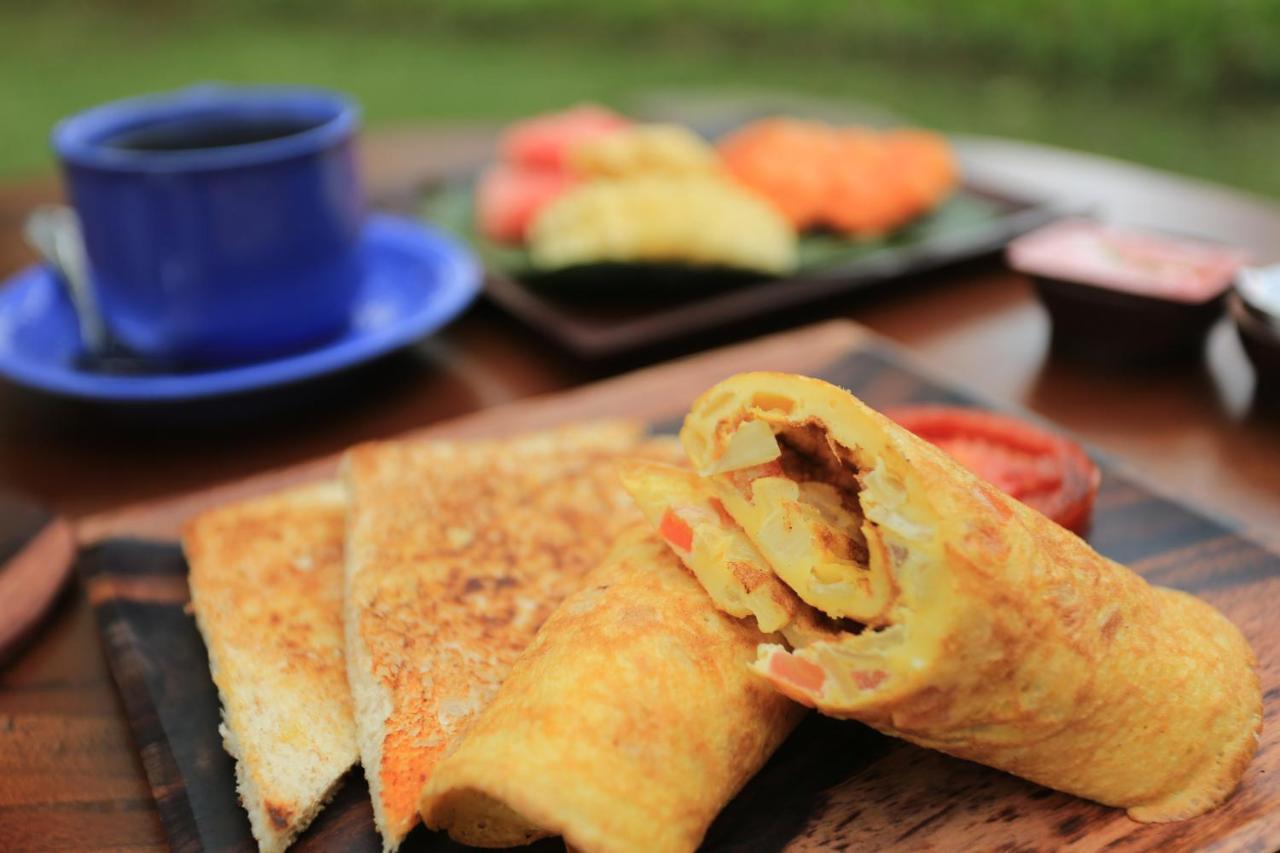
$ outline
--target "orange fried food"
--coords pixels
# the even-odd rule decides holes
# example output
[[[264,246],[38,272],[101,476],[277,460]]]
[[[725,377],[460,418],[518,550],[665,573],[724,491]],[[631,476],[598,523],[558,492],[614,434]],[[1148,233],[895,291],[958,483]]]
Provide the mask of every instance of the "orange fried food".
[[[834,132],[835,154],[830,164],[830,185],[823,211],[823,220],[829,227],[845,233],[862,236],[878,236],[896,229],[919,213],[920,209],[907,201],[906,185],[892,166],[888,149],[881,134],[869,130],[855,129]]]
[[[932,209],[952,191],[959,179],[959,168],[952,151],[945,139],[931,132],[913,129],[901,129],[882,134],[891,167],[900,183],[905,184],[910,199],[915,203],[917,213]]]
[[[855,236],[879,236],[895,230],[939,205],[955,187],[959,174],[951,149],[943,137],[926,131],[905,129],[883,132],[865,128],[836,128],[817,122],[777,118],[754,122],[727,137],[717,148],[730,175],[768,200],[798,229],[824,227]]]
[[[769,200],[793,226],[799,229],[815,226],[822,221],[829,185],[829,169],[835,155],[835,146],[828,127],[820,123],[781,118],[772,118],[751,123],[722,140],[717,147],[727,170],[738,180]]]

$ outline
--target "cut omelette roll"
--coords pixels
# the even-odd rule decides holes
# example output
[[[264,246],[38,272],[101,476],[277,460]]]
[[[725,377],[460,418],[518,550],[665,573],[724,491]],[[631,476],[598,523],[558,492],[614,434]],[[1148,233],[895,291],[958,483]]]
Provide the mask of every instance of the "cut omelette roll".
[[[693,851],[718,812],[763,764],[803,715],[804,709],[771,690],[747,669],[761,635],[753,626],[720,613],[699,586],[654,535],[639,525],[621,535],[607,559],[587,576],[583,587],[560,606],[517,662],[493,702],[478,716],[454,752],[442,760],[421,795],[424,821],[466,844],[494,847],[526,843],[542,836],[561,835],[570,849],[586,851]]]
[[[737,618],[752,616],[763,633],[782,631],[789,643],[800,644],[834,634],[834,628],[819,613],[805,606],[791,589],[774,574],[768,563],[725,509],[709,483],[690,470],[653,460],[627,459],[617,463],[621,481],[651,525],[699,581],[719,609]]]
[[[835,620],[856,620],[835,638],[761,647],[755,669],[779,690],[832,716],[858,719],[890,734],[1128,811],[1138,821],[1168,821],[1194,816],[1225,800],[1257,749],[1262,704],[1253,653],[1235,626],[1210,605],[1185,593],[1153,586],[1126,568],[1098,555],[1084,541],[969,473],[942,452],[877,413],[843,390],[815,379],[772,373],[751,373],[729,378],[697,399],[680,436],[696,468],[772,569],[808,606]]]
[[[196,517],[183,530],[194,616],[208,650],[211,672],[222,703],[222,733],[227,750],[236,760],[237,787],[257,843],[262,851],[282,851],[314,818],[357,758],[355,729],[345,671],[342,623],[342,568],[345,504],[343,492],[338,483],[323,483],[219,508]]]
[[[613,465],[617,457],[652,450],[660,457],[673,454],[669,441],[653,447],[637,423],[612,421],[583,424],[501,441],[468,442],[384,442],[361,445],[347,452],[343,475],[349,498],[345,600],[346,649],[361,755],[373,802],[375,820],[387,848],[395,849],[418,820],[418,795],[437,763],[496,692],[512,663],[559,602],[581,584],[582,576],[602,559],[620,529],[641,519],[617,480]]]

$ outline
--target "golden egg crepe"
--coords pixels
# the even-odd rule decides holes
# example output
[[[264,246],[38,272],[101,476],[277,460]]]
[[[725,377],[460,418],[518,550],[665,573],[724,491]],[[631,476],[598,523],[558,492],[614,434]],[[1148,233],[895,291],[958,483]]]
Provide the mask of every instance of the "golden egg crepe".
[[[757,627],[765,633],[781,631],[789,644],[801,644],[836,635],[836,626],[818,612],[805,606],[791,589],[776,576],[769,565],[715,495],[710,483],[689,469],[650,459],[627,459],[617,463],[621,481],[647,519],[706,590],[719,610],[736,617],[754,617]]]
[[[502,441],[466,443],[372,443],[353,448],[345,459],[344,478],[349,497],[345,609],[348,667],[362,758],[373,801],[375,819],[387,849],[395,849],[416,822],[418,795],[436,763],[495,692],[513,662],[557,604],[580,584],[582,576],[604,556],[618,531],[640,517],[617,481],[613,460],[642,447],[643,427],[629,422],[599,422]],[[670,440],[654,452],[673,454]]]
[[[1097,554],[1078,537],[972,475],[942,452],[870,409],[846,391],[814,379],[774,373],[748,373],[727,379],[698,398],[680,435],[695,468],[773,571],[811,609],[844,626],[837,637],[762,644],[754,669],[780,691],[831,716],[858,719],[890,734],[1128,811],[1138,821],[1166,821],[1192,817],[1222,802],[1236,785],[1259,743],[1261,700],[1253,653],[1236,628],[1213,607],[1183,592],[1151,586],[1133,572]]]
[[[183,530],[193,611],[208,650],[211,673],[222,703],[222,733],[227,751],[236,759],[237,786],[255,838],[263,851],[283,851],[318,813],[357,758],[356,737],[346,676],[341,611],[345,499],[340,485],[332,482],[301,488],[212,510],[195,518]]]
[[[607,560],[587,576],[584,586],[561,605],[517,662],[493,702],[479,715],[455,751],[441,761],[422,794],[422,813],[428,826],[444,829],[459,842],[488,847],[511,846],[549,835],[562,835],[570,849],[586,851],[694,851],[717,813],[766,760],[805,712],[752,676],[747,666],[762,635],[752,626],[719,613],[703,591],[653,534],[639,525],[621,536]]]

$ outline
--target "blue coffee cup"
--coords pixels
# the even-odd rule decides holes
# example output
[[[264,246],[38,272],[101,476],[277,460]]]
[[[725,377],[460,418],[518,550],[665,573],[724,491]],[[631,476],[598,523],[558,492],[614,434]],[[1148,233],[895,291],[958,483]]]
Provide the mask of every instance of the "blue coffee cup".
[[[109,103],[68,118],[55,127],[51,142],[61,162],[69,194],[80,219],[97,302],[111,335],[138,354],[198,364],[223,364],[264,359],[308,348],[340,333],[347,326],[362,274],[356,247],[366,208],[352,153],[359,112],[349,100],[329,92],[302,88],[200,86],[176,92]]]

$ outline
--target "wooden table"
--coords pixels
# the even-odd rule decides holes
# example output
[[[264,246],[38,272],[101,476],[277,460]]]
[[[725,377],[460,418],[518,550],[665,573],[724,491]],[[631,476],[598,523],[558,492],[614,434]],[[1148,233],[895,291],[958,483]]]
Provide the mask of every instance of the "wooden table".
[[[1165,374],[1125,375],[1064,363],[1048,355],[1048,322],[1026,283],[992,259],[904,284],[893,293],[820,305],[806,319],[849,316],[909,348],[934,371],[994,400],[1013,401],[1057,422],[1127,464],[1135,475],[1273,542],[1280,511],[1280,421],[1251,406],[1253,377],[1232,329],[1224,323],[1213,332],[1204,363]],[[573,361],[488,306],[479,306],[444,333],[344,382],[324,386],[292,412],[259,413],[217,428],[123,416],[44,398],[0,383],[0,483],[29,493],[73,517],[211,484],[341,449],[356,440],[387,435],[516,399],[578,385],[600,376],[601,368]],[[101,654],[89,607],[78,587],[65,596],[52,619],[17,658],[0,671],[0,851],[52,847],[163,847],[164,838]],[[1280,260],[1280,207],[1214,186],[1096,157],[1005,141],[967,138],[962,147],[971,174],[1025,187],[1070,204],[1094,206],[1104,216],[1244,243],[1265,259]],[[362,150],[372,192],[381,196],[485,156],[492,130],[481,126],[379,131]],[[46,179],[0,186],[0,274],[30,261],[16,234],[29,205],[58,196],[55,181]],[[759,329],[727,330],[724,339]]]

